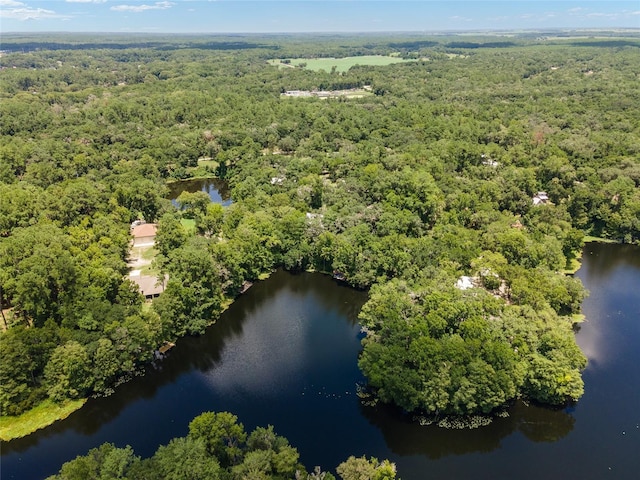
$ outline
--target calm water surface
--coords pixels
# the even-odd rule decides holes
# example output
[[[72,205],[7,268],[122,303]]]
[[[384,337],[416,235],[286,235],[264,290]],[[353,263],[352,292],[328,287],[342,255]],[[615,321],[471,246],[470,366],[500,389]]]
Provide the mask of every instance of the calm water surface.
[[[229,206],[232,202],[228,185],[226,181],[216,178],[211,178],[207,179],[191,179],[169,183],[169,198],[173,204],[177,206],[176,200],[181,193],[185,191],[191,193],[202,191],[208,194],[212,202],[219,203],[224,206]]]
[[[159,368],[119,388],[111,397],[93,400],[65,420],[26,438],[2,444],[2,478],[42,478],[56,471],[62,463],[108,440],[119,446],[132,445],[138,455],[148,456],[173,437],[187,434],[189,420],[206,410],[235,412],[248,430],[271,423],[299,449],[303,463],[332,469],[351,454],[388,458],[397,463],[400,478],[407,480],[434,478],[457,479],[556,479],[636,479],[640,470],[640,348],[640,247],[590,244],[585,247],[583,266],[577,274],[592,293],[583,305],[587,319],[576,336],[590,363],[585,373],[586,393],[575,407],[556,410],[518,404],[511,409],[509,418],[499,419],[486,427],[468,432],[416,426],[392,408],[360,406],[354,388],[362,378],[356,366],[361,336],[355,318],[367,294],[343,287],[323,275],[277,273],[242,296],[204,336],[180,340]]]

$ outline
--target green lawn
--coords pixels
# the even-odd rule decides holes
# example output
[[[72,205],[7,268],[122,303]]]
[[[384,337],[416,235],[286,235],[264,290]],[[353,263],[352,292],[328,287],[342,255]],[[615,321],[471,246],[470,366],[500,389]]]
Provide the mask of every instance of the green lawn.
[[[194,219],[190,219],[182,218],[181,223],[184,228],[187,232],[189,234],[195,232],[195,221]]]
[[[562,270],[562,273],[569,275],[575,274],[579,269],[581,265],[581,254],[578,258],[574,258],[569,262],[564,270]]]
[[[585,244],[586,243],[590,242],[607,243],[620,243],[616,240],[612,239],[608,239],[600,237],[592,236],[588,235],[584,237]]]
[[[299,66],[306,63],[305,69],[316,71],[324,70],[328,72],[335,66],[337,72],[347,72],[351,67],[356,65],[377,66],[384,66],[397,63],[410,62],[417,61],[412,59],[403,59],[398,57],[375,55],[362,56],[339,58],[302,58],[288,59],[291,64],[285,64],[279,59],[268,61],[273,65],[277,65],[285,68],[289,66]]]
[[[208,169],[214,170],[219,166],[219,162],[215,160],[209,159],[199,159],[198,162],[198,166],[201,167],[210,168]]]
[[[141,275],[151,276],[155,276],[156,277],[160,275],[160,271],[152,266],[154,265],[152,264],[148,264],[150,265],[145,265],[140,268],[140,271]]]
[[[58,420],[66,418],[73,412],[83,406],[87,399],[71,400],[59,405],[48,398],[36,407],[16,417],[0,417],[0,439],[3,441],[8,441],[15,438],[21,438],[37,430],[45,427],[53,423]]]
[[[157,254],[159,252],[153,247],[147,247],[149,248],[145,248],[142,252],[141,258],[145,259],[146,260],[153,260]]]

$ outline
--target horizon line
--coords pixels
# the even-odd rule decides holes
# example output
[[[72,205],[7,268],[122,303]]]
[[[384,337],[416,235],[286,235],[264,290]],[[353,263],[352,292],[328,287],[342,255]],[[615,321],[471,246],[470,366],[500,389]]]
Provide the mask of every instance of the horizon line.
[[[496,29],[492,28],[468,29],[418,30],[347,30],[325,31],[281,31],[277,32],[271,31],[234,31],[212,32],[203,31],[199,32],[177,31],[88,31],[59,30],[45,31],[8,31],[0,33],[0,40],[3,36],[19,34],[28,35],[63,34],[104,35],[112,34],[161,35],[288,35],[319,35],[345,34],[349,35],[358,34],[416,34],[469,33],[488,33],[493,32],[497,33],[542,32],[554,32],[558,31],[581,32],[636,32],[640,33],[640,27],[619,27],[592,27],[588,28],[568,27]]]

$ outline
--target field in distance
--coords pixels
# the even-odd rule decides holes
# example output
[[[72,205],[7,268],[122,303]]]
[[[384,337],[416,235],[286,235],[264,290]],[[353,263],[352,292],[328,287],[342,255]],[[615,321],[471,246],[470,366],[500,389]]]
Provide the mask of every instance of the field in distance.
[[[315,71],[324,70],[330,72],[334,66],[336,72],[347,72],[351,67],[356,65],[371,66],[384,66],[397,63],[416,61],[415,59],[405,59],[395,56],[369,55],[359,56],[339,58],[305,58],[283,59],[277,59],[269,60],[270,64],[286,68],[300,67]]]

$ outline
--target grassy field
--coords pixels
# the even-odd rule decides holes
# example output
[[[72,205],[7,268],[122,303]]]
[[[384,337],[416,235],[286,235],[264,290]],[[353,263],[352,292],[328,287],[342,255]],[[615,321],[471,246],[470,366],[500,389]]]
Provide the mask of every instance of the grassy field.
[[[80,399],[78,400],[71,400],[62,404],[58,404],[50,400],[46,400],[36,407],[19,416],[13,417],[0,417],[0,439],[3,441],[8,441],[15,438],[21,438],[66,417],[83,406],[87,399]]]
[[[203,167],[211,169],[213,171],[219,166],[219,162],[210,158],[201,158],[199,159],[198,160],[198,167]]]
[[[200,177],[210,177],[213,175],[219,164],[219,162],[207,157],[198,159],[197,167],[192,167],[186,168],[191,177],[195,178]]]
[[[619,243],[618,241],[613,239],[609,239],[587,235],[584,238],[585,243],[591,242],[604,243]]]
[[[337,72],[347,72],[351,67],[356,65],[371,66],[384,66],[397,63],[409,62],[416,61],[411,59],[406,60],[398,57],[374,55],[362,56],[339,58],[306,58],[286,59],[291,62],[287,65],[279,59],[269,61],[270,64],[285,67],[291,67],[300,66],[306,64],[304,68],[315,71],[323,70],[330,72],[335,65]]]

